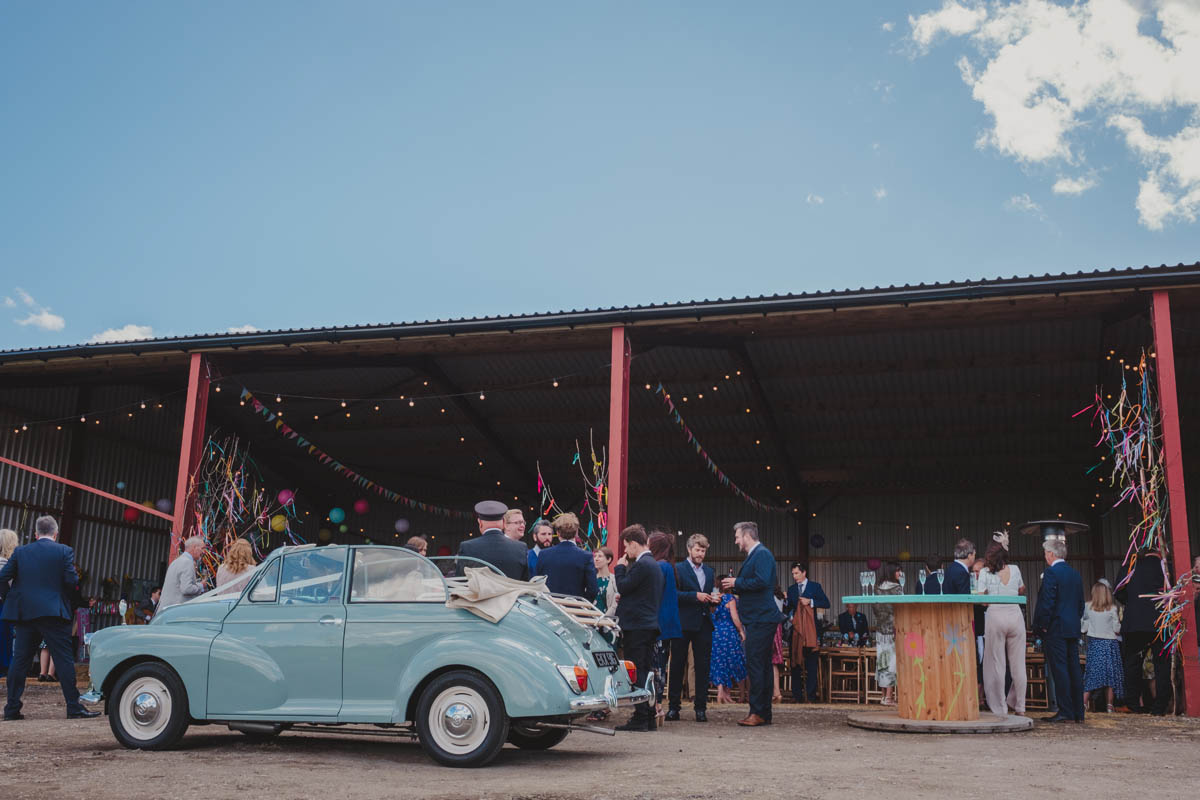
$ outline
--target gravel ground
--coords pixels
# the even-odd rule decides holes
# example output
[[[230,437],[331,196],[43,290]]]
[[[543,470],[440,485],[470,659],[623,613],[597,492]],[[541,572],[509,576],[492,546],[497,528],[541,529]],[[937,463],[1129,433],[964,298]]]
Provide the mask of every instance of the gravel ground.
[[[0,798],[119,800],[130,798],[393,798],[397,797],[616,800],[680,798],[728,798],[737,795],[794,800],[868,794],[892,798],[1122,796],[1135,786],[1140,796],[1165,796],[1191,784],[1200,733],[1200,720],[1096,713],[1083,725],[1037,725],[1028,733],[975,736],[889,734],[853,729],[844,724],[849,706],[783,706],[776,709],[774,726],[754,730],[735,726],[747,707],[735,705],[710,708],[708,725],[685,720],[650,734],[619,733],[615,738],[574,732],[554,750],[537,753],[506,747],[490,766],[477,770],[453,770],[435,765],[416,743],[392,739],[291,733],[260,745],[220,726],[193,726],[175,751],[151,753],[126,750],[116,743],[105,719],[67,721],[58,686],[33,683],[27,688],[24,721],[0,723]]]

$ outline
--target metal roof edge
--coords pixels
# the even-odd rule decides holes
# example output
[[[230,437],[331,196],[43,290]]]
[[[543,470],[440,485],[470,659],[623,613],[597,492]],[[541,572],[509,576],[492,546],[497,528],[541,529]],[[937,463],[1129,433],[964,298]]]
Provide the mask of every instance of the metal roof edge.
[[[1200,262],[1188,265],[1131,268],[1083,273],[1005,278],[911,286],[820,292],[614,308],[552,312],[514,316],[240,333],[203,334],[171,338],[0,351],[0,366],[11,363],[124,354],[202,351],[209,348],[259,348],[321,342],[335,342],[543,330],[553,328],[649,323],[688,318],[748,316],[822,309],[849,309],[867,306],[906,305],[935,302],[1176,287],[1200,283]]]

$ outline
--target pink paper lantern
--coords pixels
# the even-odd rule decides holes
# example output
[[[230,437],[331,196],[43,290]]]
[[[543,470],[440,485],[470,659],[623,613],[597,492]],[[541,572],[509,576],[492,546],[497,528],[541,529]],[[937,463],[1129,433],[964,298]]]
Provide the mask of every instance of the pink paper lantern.
[[[369,502],[365,499],[361,498],[356,500],[353,507],[355,512],[360,515],[366,514],[369,510]]]
[[[878,558],[871,558],[866,561],[867,568],[873,571],[879,569],[881,565],[881,560]]]
[[[278,493],[277,498],[279,504],[285,506],[291,504],[294,499],[294,491],[287,489],[283,489]]]

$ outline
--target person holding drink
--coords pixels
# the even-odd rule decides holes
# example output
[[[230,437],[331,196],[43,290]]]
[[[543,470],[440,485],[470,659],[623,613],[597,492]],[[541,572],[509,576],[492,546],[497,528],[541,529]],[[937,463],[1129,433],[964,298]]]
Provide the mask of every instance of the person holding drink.
[[[753,727],[771,724],[772,718],[772,676],[771,649],[776,628],[784,617],[774,603],[773,590],[777,583],[777,570],[774,556],[759,540],[758,525],[753,522],[741,522],[734,526],[735,543],[746,556],[737,578],[722,578],[721,590],[737,594],[739,601],[739,615],[744,626],[747,670],[750,687],[749,694],[750,714],[737,723],[742,726]]]

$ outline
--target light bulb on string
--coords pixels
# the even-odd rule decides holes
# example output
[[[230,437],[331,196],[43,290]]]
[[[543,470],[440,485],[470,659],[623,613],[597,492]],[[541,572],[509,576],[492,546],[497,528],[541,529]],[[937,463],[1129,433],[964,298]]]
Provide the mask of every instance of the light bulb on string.
[[[412,400],[410,400],[409,399],[408,404],[410,407],[414,407],[415,406],[415,402]]]
[[[345,400],[341,400],[340,405],[343,408],[347,407],[347,404]]]
[[[553,388],[558,388],[559,384],[559,382],[556,378],[552,383]]]
[[[282,399],[280,395],[276,395],[275,402],[277,403],[281,403]]]
[[[486,399],[485,394],[481,391],[479,395],[479,399],[481,400],[485,400]]]
[[[147,406],[146,407],[146,403],[144,401],[140,403],[140,408],[143,410],[145,410]]]

